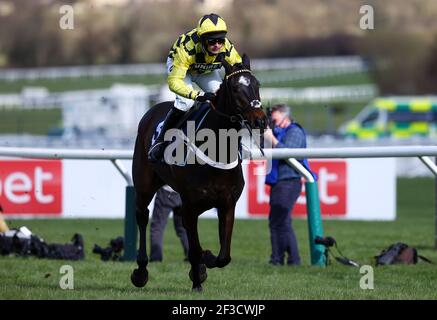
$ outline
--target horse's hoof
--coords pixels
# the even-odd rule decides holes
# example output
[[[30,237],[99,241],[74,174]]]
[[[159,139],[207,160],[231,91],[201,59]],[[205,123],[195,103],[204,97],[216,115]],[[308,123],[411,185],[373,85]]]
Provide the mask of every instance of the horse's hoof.
[[[145,272],[140,272],[139,269],[136,269],[132,272],[131,277],[131,281],[133,285],[139,288],[141,288],[145,286],[148,281],[148,272],[146,269]]]
[[[217,259],[216,264],[216,265],[218,268],[222,268],[226,266],[230,263],[231,259],[230,256],[229,258],[223,259]]]
[[[200,282],[203,283],[207,278],[207,273],[206,268],[204,264],[202,264],[199,266],[200,278]],[[190,269],[189,276],[191,281],[193,281],[193,278],[192,269]],[[193,289],[194,291],[194,288]]]
[[[203,292],[203,288],[200,286],[198,287],[194,287],[192,288],[192,292],[199,293]]]
[[[205,264],[207,268],[214,268],[217,266],[216,263],[217,258],[215,255],[214,256],[210,250],[207,250],[203,252],[203,256],[202,259]]]

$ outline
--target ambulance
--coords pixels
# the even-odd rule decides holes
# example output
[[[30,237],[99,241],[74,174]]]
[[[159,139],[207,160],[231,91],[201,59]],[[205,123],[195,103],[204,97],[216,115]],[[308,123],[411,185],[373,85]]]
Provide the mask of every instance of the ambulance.
[[[340,126],[339,131],[340,135],[360,139],[375,139],[383,137],[401,138],[408,138],[417,136],[435,138],[437,137],[437,96],[421,96],[419,97],[388,97],[378,98],[372,101],[353,119]]]

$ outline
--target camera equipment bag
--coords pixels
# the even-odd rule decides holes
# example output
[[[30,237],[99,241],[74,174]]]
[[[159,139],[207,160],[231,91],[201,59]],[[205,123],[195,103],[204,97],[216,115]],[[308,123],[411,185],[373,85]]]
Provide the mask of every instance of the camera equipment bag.
[[[418,261],[420,259],[428,263],[433,264],[433,262],[426,258],[418,254],[417,249],[409,246],[407,244],[399,242],[391,245],[386,249],[385,249],[377,256],[375,256],[375,262],[376,266],[382,265],[401,264],[416,264]]]
[[[71,260],[80,260],[84,258],[84,244],[83,237],[79,234],[74,235],[70,243],[61,244],[55,243],[50,244],[45,242],[43,239],[34,234],[27,227],[22,227],[19,229],[12,229],[2,233],[0,233],[0,255],[5,255],[14,254],[20,256],[35,256],[41,258]]]

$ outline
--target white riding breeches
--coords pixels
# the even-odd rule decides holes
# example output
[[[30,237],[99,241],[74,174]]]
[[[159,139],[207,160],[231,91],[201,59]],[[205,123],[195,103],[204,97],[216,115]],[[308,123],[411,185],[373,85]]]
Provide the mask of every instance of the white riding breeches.
[[[192,88],[193,84],[194,83],[200,87],[204,92],[216,92],[219,88],[222,81],[220,70],[219,69],[205,74],[192,74],[187,72],[184,82]],[[175,102],[174,107],[182,111],[187,111],[194,105],[194,100],[186,98],[182,96],[176,94]],[[167,73],[169,74],[172,68],[173,62],[172,58],[167,58]]]

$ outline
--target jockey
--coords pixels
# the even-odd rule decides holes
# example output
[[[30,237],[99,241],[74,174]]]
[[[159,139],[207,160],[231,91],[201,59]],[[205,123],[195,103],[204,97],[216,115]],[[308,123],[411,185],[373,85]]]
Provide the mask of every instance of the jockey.
[[[196,28],[182,35],[176,40],[171,49],[167,61],[168,83],[169,89],[175,93],[176,97],[174,105],[168,113],[164,121],[161,131],[154,144],[150,149],[148,156],[149,161],[156,162],[161,159],[165,149],[164,136],[166,131],[174,127],[182,117],[193,105],[195,101],[202,103],[213,100],[218,89],[222,81],[220,70],[222,66],[222,61],[225,60],[231,65],[242,62],[243,61],[231,42],[226,38],[227,28],[225,21],[218,15],[212,13],[201,17]],[[198,91],[193,88],[192,83],[196,84],[204,91]]]

